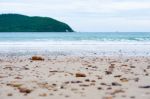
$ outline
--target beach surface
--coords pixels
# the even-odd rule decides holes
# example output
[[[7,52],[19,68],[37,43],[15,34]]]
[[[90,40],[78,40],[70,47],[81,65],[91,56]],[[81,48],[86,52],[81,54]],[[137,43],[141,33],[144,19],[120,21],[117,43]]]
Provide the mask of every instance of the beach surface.
[[[33,56],[35,55],[11,56],[10,55],[6,56],[0,57],[0,99],[150,99],[150,56],[62,56],[64,55],[55,56],[39,55]]]

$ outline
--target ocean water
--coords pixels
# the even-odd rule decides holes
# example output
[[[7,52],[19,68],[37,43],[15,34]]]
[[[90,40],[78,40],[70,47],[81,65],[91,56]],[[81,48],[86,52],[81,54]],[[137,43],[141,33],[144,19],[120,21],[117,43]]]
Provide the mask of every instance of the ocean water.
[[[145,56],[149,56],[150,54],[150,33],[146,32],[104,32],[106,33],[100,32],[95,33],[93,32],[89,33],[83,32],[85,33],[59,33],[51,32],[53,33],[35,32],[21,32],[23,33],[15,32],[5,33],[1,32],[0,35],[0,54],[37,54],[58,55],[85,55],[83,56],[90,55],[125,55],[130,56],[134,55]]]

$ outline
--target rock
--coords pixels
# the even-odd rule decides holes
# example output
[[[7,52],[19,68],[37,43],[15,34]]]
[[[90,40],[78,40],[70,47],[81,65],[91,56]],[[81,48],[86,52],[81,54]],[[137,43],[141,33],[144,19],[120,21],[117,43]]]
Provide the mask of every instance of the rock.
[[[149,66],[148,64],[147,69],[150,69],[150,65]]]
[[[122,76],[123,75],[115,75],[114,77],[118,78]]]
[[[108,85],[105,83],[99,83],[102,85]]]
[[[76,77],[86,77],[86,75],[82,73],[76,73]]]
[[[71,81],[71,83],[82,83],[82,81]]]
[[[8,93],[7,96],[12,96],[13,94],[12,93]]]
[[[121,78],[120,81],[123,82],[128,82],[128,79],[126,78]]]
[[[48,95],[45,93],[41,93],[43,94],[40,94],[38,95],[44,97]]]
[[[112,86],[120,86],[122,85],[117,82],[112,82]]]
[[[135,66],[130,66],[130,68],[135,68]]]
[[[18,88],[21,93],[23,93],[27,94],[31,93],[32,90],[27,88],[20,88],[22,87]]]
[[[102,87],[99,87],[96,89],[101,90],[102,90]]]
[[[103,99],[113,99],[113,97],[111,96],[106,96],[108,97],[103,97]]]
[[[85,79],[86,82],[90,82],[90,80],[89,79]]]
[[[32,56],[31,60],[34,61],[43,61],[45,59],[39,56]]]
[[[139,78],[134,78],[133,80],[136,82],[140,81],[139,80]]]
[[[121,90],[115,90],[115,91],[110,94],[113,95],[114,95],[118,93],[124,93],[126,91],[124,91],[120,89]]]
[[[89,85],[87,84],[81,84],[78,86],[85,87],[89,87]]]
[[[105,71],[105,74],[108,75],[112,74],[112,72],[110,71]]]
[[[16,87],[17,87],[17,88],[22,86],[22,84],[19,84],[15,83],[17,84],[13,83],[9,83],[11,84],[7,84],[7,86]]]
[[[97,82],[95,80],[91,80],[91,82]]]
[[[148,86],[139,86],[139,88],[150,88],[150,85],[146,85]]]

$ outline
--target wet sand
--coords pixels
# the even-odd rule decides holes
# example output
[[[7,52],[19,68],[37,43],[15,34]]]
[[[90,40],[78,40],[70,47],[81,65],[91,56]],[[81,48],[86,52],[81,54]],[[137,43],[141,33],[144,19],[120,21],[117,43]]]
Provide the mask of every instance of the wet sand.
[[[108,56],[92,57],[88,56],[84,57],[74,56],[54,56],[50,57],[46,56],[40,56],[39,54],[40,58],[34,58],[31,56],[26,56],[0,57],[0,99],[59,99],[116,99],[150,99],[150,57],[143,56],[139,57],[134,56],[126,57],[118,57]]]

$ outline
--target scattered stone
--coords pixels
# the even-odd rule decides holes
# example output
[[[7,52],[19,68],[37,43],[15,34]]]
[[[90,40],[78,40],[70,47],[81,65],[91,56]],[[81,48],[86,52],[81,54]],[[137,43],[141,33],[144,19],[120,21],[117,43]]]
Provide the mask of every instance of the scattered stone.
[[[82,73],[76,73],[76,77],[86,77],[86,75]]]
[[[82,81],[71,81],[71,83],[82,83]]]
[[[89,79],[85,79],[86,82],[90,82],[90,80]]]
[[[48,95],[45,93],[41,93],[43,94],[40,94],[38,95],[44,97]]]
[[[139,78],[134,78],[134,81],[137,82],[139,81]]]
[[[129,97],[132,98],[132,99],[136,97],[134,96]]]
[[[8,93],[7,96],[12,96],[13,94],[12,93]]]
[[[15,77],[15,79],[23,79],[20,77]]]
[[[87,84],[81,84],[78,86],[85,87],[89,87],[89,85]]]
[[[108,87],[107,90],[111,90],[112,88],[113,87]]]
[[[91,82],[97,82],[95,80],[91,80]]]
[[[124,91],[120,89],[121,90],[115,90],[115,91],[110,94],[113,95],[114,95],[118,93],[124,93],[126,91]]]
[[[121,78],[120,81],[123,82],[128,82],[128,79],[126,78]]]
[[[150,65],[149,66],[148,64],[147,69],[150,69]]]
[[[32,90],[27,88],[20,88],[22,87],[18,88],[21,93],[23,93],[27,94],[31,93]]]
[[[101,90],[102,90],[102,87],[99,87],[96,89]]]
[[[17,88],[22,86],[22,84],[19,84],[15,83],[17,84],[10,83],[12,84],[7,84],[7,86],[16,87],[17,87]]]
[[[122,76],[123,75],[115,75],[114,77],[118,78]]]
[[[130,66],[130,68],[135,68],[135,66]]]
[[[39,56],[32,56],[31,60],[34,61],[43,61],[45,59]]]
[[[139,88],[150,88],[150,85],[146,85],[148,86],[139,86]]]
[[[122,85],[117,82],[112,82],[112,86],[120,86]]]
[[[105,71],[105,74],[108,75],[112,74],[112,72],[110,71]]]
[[[108,97],[103,97],[103,99],[113,99],[113,97],[111,96],[106,96]]]
[[[108,85],[105,83],[99,83],[102,85]]]

